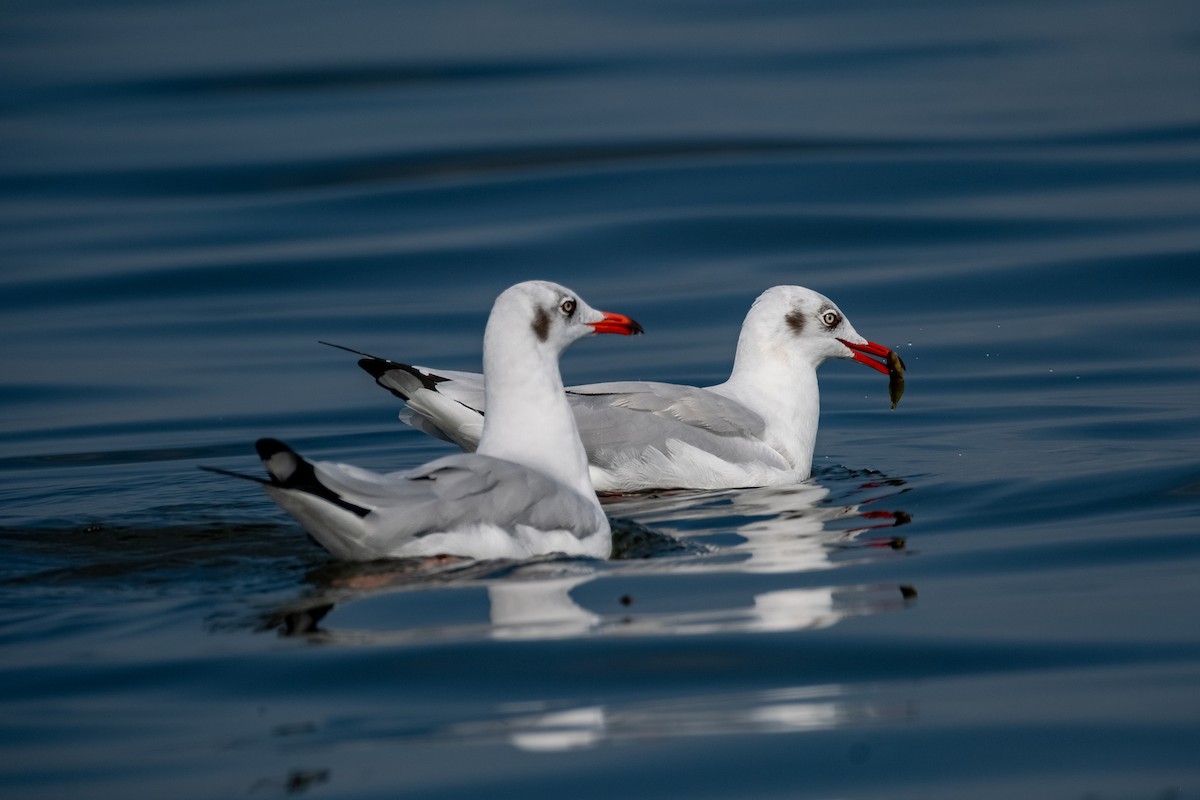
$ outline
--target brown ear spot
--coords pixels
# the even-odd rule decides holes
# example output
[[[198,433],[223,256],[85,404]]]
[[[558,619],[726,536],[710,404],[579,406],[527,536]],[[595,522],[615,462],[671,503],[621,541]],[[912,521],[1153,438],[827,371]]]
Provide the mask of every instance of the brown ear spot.
[[[805,325],[805,319],[803,313],[797,310],[788,313],[785,317],[785,321],[795,334],[799,335],[803,332]]]
[[[550,317],[543,308],[539,307],[532,324],[532,330],[540,341],[545,342],[548,338],[550,322]]]

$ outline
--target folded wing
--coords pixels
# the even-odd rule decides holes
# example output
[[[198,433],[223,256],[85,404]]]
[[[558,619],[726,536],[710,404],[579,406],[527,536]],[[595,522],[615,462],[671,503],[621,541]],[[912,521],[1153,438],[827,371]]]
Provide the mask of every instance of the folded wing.
[[[463,551],[456,540],[469,538],[476,558],[526,557],[529,538],[547,533],[560,537],[563,552],[586,552],[581,542],[608,525],[597,506],[544,475],[515,463],[471,453],[453,454],[406,472],[380,473],[336,462],[308,462],[293,452],[276,450],[263,460],[273,478],[267,490],[282,506],[297,516],[320,543],[339,557],[358,560]]]

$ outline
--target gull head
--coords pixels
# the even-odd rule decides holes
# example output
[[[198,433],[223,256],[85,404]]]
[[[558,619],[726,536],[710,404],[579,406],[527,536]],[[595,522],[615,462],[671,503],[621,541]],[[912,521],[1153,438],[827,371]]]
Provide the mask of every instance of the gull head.
[[[644,331],[637,322],[624,315],[594,309],[573,291],[561,285],[546,281],[527,281],[513,286],[501,293],[494,304],[489,326],[498,325],[506,336],[530,336],[537,345],[558,353],[578,339],[598,333],[610,333],[628,335],[640,334]]]
[[[849,358],[886,374],[888,349],[861,336],[835,303],[820,293],[800,286],[782,285],[765,290],[753,304],[743,326],[743,335],[749,335],[759,348],[786,352],[816,367],[829,358]]]

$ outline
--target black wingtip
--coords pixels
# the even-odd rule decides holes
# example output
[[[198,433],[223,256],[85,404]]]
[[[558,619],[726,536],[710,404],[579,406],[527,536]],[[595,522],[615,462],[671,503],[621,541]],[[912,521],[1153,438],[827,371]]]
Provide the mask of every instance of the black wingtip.
[[[255,443],[255,448],[260,458],[265,461],[277,454],[283,452],[289,453],[295,456],[295,452],[285,444],[279,440],[272,438],[260,438]]]
[[[254,445],[271,479],[270,484],[281,488],[301,491],[323,499],[361,517],[366,516],[371,510],[350,502],[322,483],[317,475],[313,465],[281,441],[273,438],[260,438]]]
[[[353,348],[322,340],[318,340],[319,344],[342,350],[363,357],[357,362],[360,367],[377,379],[389,370],[396,368],[407,370],[412,368],[408,365],[395,362]]]
[[[360,367],[378,381],[385,373],[394,368],[402,368],[402,366],[385,359],[373,357],[368,357],[360,359],[357,363]]]
[[[260,438],[255,443],[255,448],[274,485],[286,488],[295,488],[307,491],[313,491],[313,487],[320,487],[319,482],[311,465],[288,446],[279,440],[272,438]]]
[[[368,353],[346,346],[322,340],[318,340],[318,344],[320,344],[369,358],[376,358]]]
[[[369,357],[358,360],[358,365],[372,377],[378,386],[385,389],[398,398],[407,402],[410,394],[399,389],[394,383],[385,382],[385,376],[394,369],[400,369],[411,373],[411,368],[382,358]]]
[[[397,362],[387,359],[372,357],[368,357],[359,360],[358,365],[375,379],[377,384],[386,389],[396,396],[407,401],[409,395],[399,388],[398,381],[392,380],[386,380],[389,373],[400,371],[418,380],[422,387],[429,390],[437,391],[437,385],[448,380],[444,377],[401,362]]]
[[[197,469],[219,475],[270,485],[271,482],[260,477],[237,472],[220,468],[203,465],[197,465]]]
[[[318,343],[362,356],[357,362],[360,368],[369,374],[382,387],[406,402],[410,396],[391,382],[385,382],[385,378],[389,372],[400,370],[420,381],[421,385],[426,389],[435,390],[437,384],[448,379],[423,371],[411,365],[372,355],[363,351],[318,339]]]

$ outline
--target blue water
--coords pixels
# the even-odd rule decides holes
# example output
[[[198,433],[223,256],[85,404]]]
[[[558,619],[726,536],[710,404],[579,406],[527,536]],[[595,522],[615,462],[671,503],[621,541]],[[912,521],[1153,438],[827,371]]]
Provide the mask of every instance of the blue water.
[[[1190,2],[568,3],[68,2],[0,3],[0,785],[8,797],[429,797],[1200,798],[1200,15]],[[645,338],[581,342],[563,361],[567,381],[644,378],[711,384],[726,377],[742,315],[764,287],[798,282],[834,298],[863,335],[898,349],[909,366],[906,396],[892,412],[881,375],[839,361],[821,369],[823,417],[812,480],[793,489],[635,496],[608,501],[619,548],[612,561],[546,559],[524,564],[335,564],[255,487],[196,470],[199,464],[256,472],[252,440],[277,435],[310,455],[397,470],[451,451],[396,421],[397,402],[324,340],[447,369],[477,369],[483,320],[498,291],[528,278],[554,279],[646,326]]]

